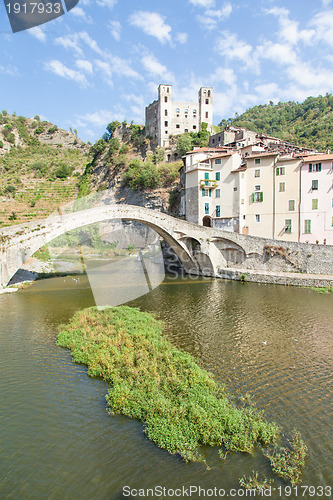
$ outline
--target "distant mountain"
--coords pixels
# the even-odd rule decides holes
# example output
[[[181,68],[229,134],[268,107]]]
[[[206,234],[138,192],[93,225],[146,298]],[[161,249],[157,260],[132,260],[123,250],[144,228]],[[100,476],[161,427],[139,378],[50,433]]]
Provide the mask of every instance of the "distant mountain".
[[[222,121],[219,125],[223,128],[227,126],[240,126],[259,133],[263,133],[277,137],[294,144],[318,149],[320,151],[333,150],[333,94],[326,94],[325,96],[309,97],[302,103],[290,101],[284,103],[280,102],[275,105],[271,102],[267,105],[259,105],[249,109],[244,113],[232,119]]]

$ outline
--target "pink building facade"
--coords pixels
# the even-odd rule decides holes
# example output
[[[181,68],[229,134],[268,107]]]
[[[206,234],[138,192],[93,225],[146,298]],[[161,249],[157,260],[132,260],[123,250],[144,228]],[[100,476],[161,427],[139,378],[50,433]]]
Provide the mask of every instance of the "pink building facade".
[[[300,205],[300,241],[303,242],[333,245],[333,154],[319,154],[305,157],[304,158],[304,163],[301,167],[301,182]]]

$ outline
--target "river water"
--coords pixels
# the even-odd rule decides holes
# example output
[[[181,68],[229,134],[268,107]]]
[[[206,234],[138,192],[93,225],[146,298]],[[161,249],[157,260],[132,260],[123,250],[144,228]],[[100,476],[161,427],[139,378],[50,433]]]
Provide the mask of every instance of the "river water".
[[[238,488],[238,479],[255,471],[272,478],[268,463],[259,451],[254,455],[230,454],[223,463],[218,458],[216,449],[206,451],[210,471],[202,464],[188,464],[160,449],[146,439],[140,423],[121,416],[109,416],[106,411],[105,395],[107,388],[103,381],[91,379],[86,375],[86,368],[73,363],[69,352],[55,345],[58,325],[69,320],[76,310],[95,305],[87,277],[55,278],[37,282],[27,289],[0,297],[1,322],[0,329],[0,499],[112,499],[128,498],[123,493],[123,487],[150,488],[160,485],[170,488],[195,485],[205,488]],[[306,289],[199,278],[195,279],[170,276],[155,290],[130,303],[152,313],[165,321],[165,333],[175,345],[193,354],[201,365],[210,370],[235,396],[250,392],[269,420],[274,420],[289,433],[296,426],[310,450],[302,485],[322,486],[333,485],[332,464],[333,447],[332,428],[333,295],[322,295]],[[312,498],[307,495],[275,491],[271,498]],[[284,482],[277,480],[275,486],[283,486]],[[317,490],[313,498],[320,498]]]

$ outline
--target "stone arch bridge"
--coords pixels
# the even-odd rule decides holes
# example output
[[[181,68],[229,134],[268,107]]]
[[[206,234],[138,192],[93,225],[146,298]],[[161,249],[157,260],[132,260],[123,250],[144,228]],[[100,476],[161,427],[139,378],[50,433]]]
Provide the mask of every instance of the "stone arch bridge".
[[[231,266],[241,264],[252,256],[256,256],[260,258],[267,253],[267,245],[270,241],[275,245],[282,242],[247,236],[212,228],[200,226],[178,219],[157,211],[141,207],[122,204],[113,204],[100,206],[80,211],[55,216],[25,224],[17,225],[5,228],[0,232],[0,286],[5,287],[16,272],[39,248],[66,232],[89,224],[111,220],[122,220],[139,222],[155,230],[169,245],[177,255],[187,273],[200,274],[210,276],[221,276],[221,270]]]

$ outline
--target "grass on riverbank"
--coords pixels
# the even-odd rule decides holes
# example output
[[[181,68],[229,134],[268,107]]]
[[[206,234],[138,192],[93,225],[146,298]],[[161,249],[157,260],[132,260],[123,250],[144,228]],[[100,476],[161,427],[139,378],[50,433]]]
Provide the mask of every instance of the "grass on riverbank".
[[[238,406],[229,398],[224,388],[214,381],[212,374],[199,367],[192,356],[179,350],[162,336],[162,323],[154,319],[150,314],[141,312],[137,309],[124,306],[98,311],[95,307],[76,313],[68,325],[63,325],[59,334],[57,345],[71,349],[74,361],[88,365],[89,376],[100,377],[111,385],[106,398],[111,412],[120,413],[144,421],[144,431],[149,438],[160,447],[172,454],[178,453],[185,461],[203,461],[203,457],[200,453],[200,445],[220,446],[220,456],[224,458],[227,451],[238,451],[252,453],[257,445],[275,444],[280,436],[280,430],[276,424],[266,422],[262,413],[245,401],[242,405]]]
[[[331,287],[311,287],[310,289],[313,291],[315,291],[322,294],[333,293],[333,286]]]

